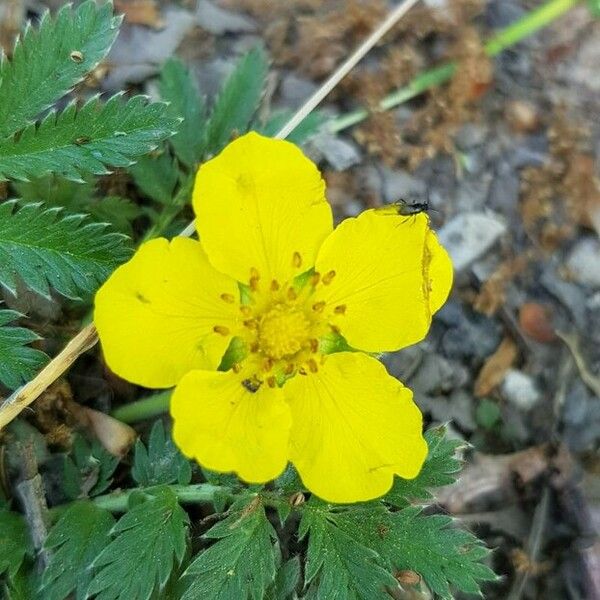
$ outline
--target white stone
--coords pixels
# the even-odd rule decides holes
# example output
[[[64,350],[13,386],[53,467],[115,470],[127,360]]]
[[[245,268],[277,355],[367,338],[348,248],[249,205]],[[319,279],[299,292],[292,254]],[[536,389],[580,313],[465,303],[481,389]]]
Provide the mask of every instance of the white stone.
[[[507,230],[506,225],[500,217],[491,212],[466,212],[457,215],[442,227],[438,232],[439,240],[449,253],[456,271],[462,271],[487,252]]]
[[[509,369],[507,372],[501,385],[501,391],[505,399],[521,410],[525,411],[529,411],[540,401],[541,394],[533,378],[526,374],[516,369]]]

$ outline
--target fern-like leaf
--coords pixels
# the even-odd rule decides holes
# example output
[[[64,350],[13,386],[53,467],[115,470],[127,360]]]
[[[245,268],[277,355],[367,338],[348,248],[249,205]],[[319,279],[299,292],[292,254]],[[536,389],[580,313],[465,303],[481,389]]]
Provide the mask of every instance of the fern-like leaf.
[[[27,126],[16,138],[0,140],[0,180],[13,179],[24,180],[53,172],[75,181],[81,181],[84,174],[108,174],[107,166],[124,167],[132,164],[134,158],[145,154],[156,147],[158,143],[173,134],[179,121],[166,115],[166,105],[159,103],[148,103],[146,96],[136,96],[125,102],[121,99],[122,94],[116,94],[104,104],[96,96],[79,108],[73,102],[61,113],[51,113],[39,124]]]
[[[84,215],[65,215],[57,208],[46,209],[39,204],[29,204],[15,211],[15,202],[11,201],[0,204],[0,284],[15,293],[19,278],[31,289],[48,298],[51,286],[64,296],[74,298],[93,293],[118,264],[127,259],[131,255],[124,235],[106,231],[106,224],[86,222]]]
[[[117,34],[121,18],[113,17],[111,2],[99,6],[92,0],[88,0],[74,10],[70,4],[63,7],[53,19],[45,12],[38,27],[28,26],[16,45],[11,59],[1,61],[0,71],[0,137],[5,137],[21,129],[65,94],[102,60],[109,50]]]
[[[40,339],[34,332],[22,327],[6,326],[22,315],[12,310],[0,310],[0,382],[9,389],[16,389],[25,381],[31,378],[47,358],[44,353],[28,346],[32,342]]]

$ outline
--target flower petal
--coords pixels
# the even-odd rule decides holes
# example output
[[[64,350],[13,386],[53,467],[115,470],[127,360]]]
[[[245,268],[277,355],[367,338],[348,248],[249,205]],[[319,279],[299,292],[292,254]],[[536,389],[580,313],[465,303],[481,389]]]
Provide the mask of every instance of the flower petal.
[[[429,228],[428,217],[423,214],[407,217],[368,209],[356,218],[345,219],[325,241],[318,255],[315,268],[323,276],[333,271],[335,275],[328,284],[318,286],[315,296],[316,301],[325,301],[332,312],[331,322],[338,326],[350,345],[368,352],[392,351],[415,343],[424,338],[430,326],[432,313],[440,308],[447,297],[452,281],[452,267],[447,254]]]
[[[199,242],[179,237],[170,242],[165,239],[155,239],[142,245],[132,259],[117,269],[100,289],[95,298],[94,319],[108,366],[120,376],[132,382],[151,388],[172,387],[190,370],[200,368],[217,368],[232,335],[224,335],[225,329],[218,333],[212,329],[217,325],[234,330],[239,308],[221,298],[222,293],[239,298],[237,283],[232,279],[216,271],[210,264]]]
[[[267,138],[255,133],[249,133],[232,142],[215,158],[201,166],[196,177],[193,200],[199,234],[210,261],[218,269],[244,283],[248,283],[254,268],[269,283],[273,279],[283,282],[313,266],[319,246],[332,229],[332,214],[324,194],[324,183],[316,166],[294,145],[286,141]]]
[[[330,355],[317,373],[306,376],[297,376],[285,384],[283,388],[291,408],[293,424],[290,436],[290,458],[308,489],[326,501],[344,503],[370,500],[384,494],[391,488],[394,473],[406,478],[414,478],[419,472],[427,454],[427,445],[422,435],[422,414],[412,400],[412,392],[395,379],[388,375],[381,363],[365,354],[344,352]]]
[[[253,393],[243,387],[241,377],[232,371],[225,372],[193,371],[187,374],[180,382],[173,393],[170,412],[174,419],[173,437],[177,445],[185,455],[196,460],[206,468],[221,472],[235,471],[243,480],[252,483],[262,483],[280,475],[288,461],[288,440],[291,418],[289,409],[279,388],[272,389],[265,385]]]

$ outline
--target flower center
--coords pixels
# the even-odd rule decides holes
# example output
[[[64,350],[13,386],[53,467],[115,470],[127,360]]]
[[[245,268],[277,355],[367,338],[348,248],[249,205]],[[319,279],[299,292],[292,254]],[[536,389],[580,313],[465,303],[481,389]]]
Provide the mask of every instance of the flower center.
[[[301,309],[281,303],[277,303],[261,317],[258,327],[258,342],[261,352],[268,357],[277,360],[294,355],[309,343],[310,323]]]

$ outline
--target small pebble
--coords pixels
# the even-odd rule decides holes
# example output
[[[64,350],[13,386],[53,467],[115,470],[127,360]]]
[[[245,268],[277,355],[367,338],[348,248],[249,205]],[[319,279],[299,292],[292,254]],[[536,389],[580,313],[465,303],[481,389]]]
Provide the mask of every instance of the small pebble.
[[[572,249],[567,259],[566,264],[570,274],[574,280],[581,284],[594,288],[600,288],[600,241],[596,238],[587,237],[580,240]]]
[[[516,369],[509,369],[507,372],[501,385],[501,391],[506,400],[521,410],[525,411],[529,411],[539,402],[541,395],[536,383],[532,377]]]

